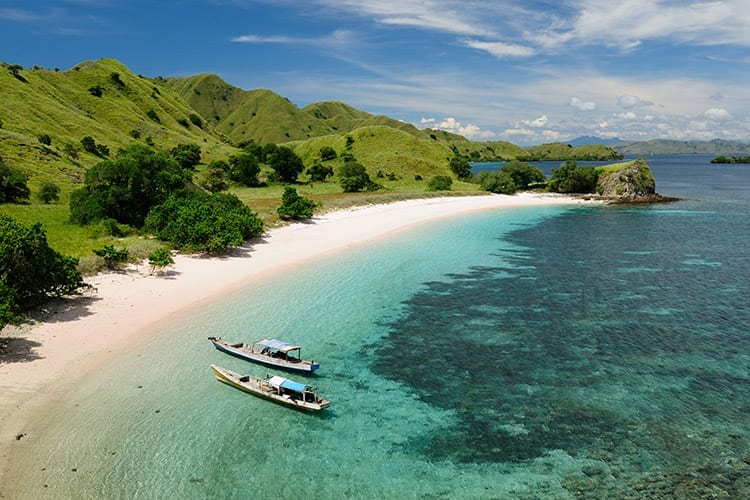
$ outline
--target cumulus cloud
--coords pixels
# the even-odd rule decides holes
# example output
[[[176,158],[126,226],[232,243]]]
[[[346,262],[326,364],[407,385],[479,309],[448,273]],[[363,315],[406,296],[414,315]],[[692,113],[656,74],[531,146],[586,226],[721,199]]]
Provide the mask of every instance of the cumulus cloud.
[[[614,114],[615,117],[622,120],[633,120],[637,118],[637,116],[634,112],[630,111],[626,111],[628,112],[623,112]]]
[[[711,108],[703,113],[705,117],[711,120],[718,121],[724,120],[731,119],[731,114],[726,110],[722,108]]]
[[[523,123],[524,125],[535,128],[539,128],[545,126],[548,122],[549,121],[547,115],[543,115],[533,120],[524,120]]]
[[[577,97],[571,97],[568,105],[582,111],[594,111],[597,107],[596,103],[592,101],[585,101]]]
[[[433,128],[446,131],[466,137],[473,140],[488,140],[496,138],[496,134],[491,131],[486,131],[475,125],[471,124],[464,125],[453,117],[448,117],[437,123],[437,120],[431,119],[426,119],[430,121],[425,122],[425,118],[421,120],[421,123],[430,125],[430,128]]]
[[[617,97],[617,106],[627,109],[645,106],[649,106],[653,104],[652,102],[644,100],[637,96],[631,95],[622,95]]]

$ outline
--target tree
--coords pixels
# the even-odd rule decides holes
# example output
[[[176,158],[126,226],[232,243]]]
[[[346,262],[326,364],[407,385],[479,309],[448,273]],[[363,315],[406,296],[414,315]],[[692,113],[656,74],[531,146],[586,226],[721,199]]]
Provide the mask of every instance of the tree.
[[[46,204],[58,201],[59,200],[60,188],[55,184],[49,181],[44,181],[40,187],[40,190],[38,194],[39,200]]]
[[[540,169],[529,163],[516,160],[512,160],[501,167],[499,171],[508,173],[514,182],[516,189],[526,189],[531,185],[537,183],[541,183],[546,181],[546,175]]]
[[[229,157],[229,178],[233,181],[246,186],[254,187],[260,184],[258,177],[260,173],[260,166],[256,157],[249,153],[240,153]]]
[[[90,168],[85,175],[84,186],[71,193],[70,206],[71,221],[81,225],[105,218],[111,218],[120,223],[140,228],[151,207],[163,202],[174,192],[186,186],[190,176],[170,156],[162,152],[156,152],[147,146],[136,144],[119,151],[114,160],[105,160]]]
[[[468,179],[472,177],[471,167],[468,159],[462,156],[455,156],[450,159],[449,166],[451,170],[458,178],[463,180]]]
[[[282,196],[282,204],[276,211],[282,219],[293,219],[297,220],[308,219],[312,216],[317,204],[311,200],[299,195],[295,188],[290,187],[286,187]]]
[[[28,201],[30,194],[30,190],[27,185],[27,178],[21,170],[6,165],[0,157],[0,203],[16,203]]]
[[[201,149],[199,145],[194,143],[183,143],[185,144],[180,144],[172,148],[169,152],[170,156],[179,164],[182,169],[195,170],[195,167],[201,162]]]
[[[158,269],[159,270],[170,265],[174,264],[174,260],[172,256],[170,251],[166,248],[159,248],[150,253],[148,256],[149,265],[151,266],[151,275]]]
[[[338,175],[339,183],[345,192],[355,192],[365,190],[369,188],[373,184],[364,166],[355,161],[347,161],[339,170]]]
[[[564,165],[557,169],[552,169],[552,175],[549,184],[550,190],[562,193],[591,193],[595,192],[599,174],[594,167],[582,167],[577,165],[575,161],[567,160]]]
[[[445,175],[439,175],[432,177],[428,183],[427,190],[430,191],[450,191],[452,186],[453,179],[449,176]]]
[[[96,142],[94,138],[90,136],[85,136],[80,141],[85,151],[97,155],[99,155],[97,148]]]
[[[277,178],[282,182],[292,183],[296,181],[299,174],[304,171],[304,165],[301,159],[289,147],[281,146],[276,149],[268,160],[269,164],[274,171]]]
[[[310,167],[305,172],[309,175],[311,181],[320,182],[325,182],[327,178],[333,176],[333,168],[329,166],[325,166],[318,162],[316,162]]]
[[[320,158],[322,161],[326,161],[335,159],[337,157],[337,153],[336,152],[332,147],[328,146],[324,146],[320,148]]]
[[[225,160],[218,160],[210,163],[208,166],[199,183],[202,188],[214,193],[228,189],[228,185],[225,178],[225,173],[229,170],[229,166]]]
[[[44,145],[48,145],[47,146],[51,145],[52,141],[51,137],[47,134],[40,134],[38,137],[39,142]]]
[[[74,258],[62,255],[49,247],[44,230],[40,224],[35,224],[29,227],[19,223],[7,215],[0,214],[0,330],[7,324],[19,322],[21,313],[42,303],[52,297],[59,297],[76,293],[86,286],[80,273],[76,268],[78,261]]]
[[[246,240],[261,234],[263,230],[263,221],[235,196],[227,193],[208,194],[204,192],[188,190],[172,194],[164,203],[153,208],[149,213],[144,225],[145,229],[152,232],[161,239],[170,243],[178,249],[194,252],[225,253],[229,247],[240,245]]]
[[[477,178],[483,190],[494,193],[507,194],[514,194],[516,190],[515,182],[509,173],[505,171],[492,172],[484,171],[478,174]]]

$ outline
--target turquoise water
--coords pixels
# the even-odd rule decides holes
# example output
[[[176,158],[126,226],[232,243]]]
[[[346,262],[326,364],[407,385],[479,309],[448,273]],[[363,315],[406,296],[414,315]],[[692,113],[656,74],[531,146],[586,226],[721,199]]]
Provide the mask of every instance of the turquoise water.
[[[195,309],[59,398],[44,421],[35,422],[10,473],[15,484],[24,483],[25,498],[554,498],[748,496],[750,492],[750,278],[747,271],[750,218],[750,171],[747,166],[711,166],[707,157],[650,157],[660,193],[686,198],[678,203],[644,207],[540,208],[487,212],[420,227],[386,240],[311,264],[308,268],[247,289],[224,301]],[[317,376],[295,378],[314,383],[333,406],[321,415],[302,414],[252,397],[214,380],[209,365],[213,362],[240,372],[261,375],[267,370],[215,351],[206,338],[210,334],[244,341],[271,335],[302,343],[305,355],[322,363]]]

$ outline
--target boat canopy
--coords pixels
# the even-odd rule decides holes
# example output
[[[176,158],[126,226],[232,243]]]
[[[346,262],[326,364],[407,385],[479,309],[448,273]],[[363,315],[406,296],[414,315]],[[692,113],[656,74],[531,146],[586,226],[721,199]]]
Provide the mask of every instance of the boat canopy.
[[[264,346],[284,353],[295,350],[301,350],[300,346],[292,344],[282,341],[275,339],[264,339],[256,342],[255,344]]]
[[[282,377],[276,376],[272,376],[268,381],[269,386],[275,388],[279,388],[279,387],[300,393],[303,393],[307,387],[305,384],[292,381],[288,379]]]

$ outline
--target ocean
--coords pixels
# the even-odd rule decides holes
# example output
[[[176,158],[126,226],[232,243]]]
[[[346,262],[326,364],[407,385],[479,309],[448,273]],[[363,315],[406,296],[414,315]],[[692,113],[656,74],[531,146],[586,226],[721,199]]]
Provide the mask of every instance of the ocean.
[[[120,358],[59,395],[40,421],[34,422],[10,465],[10,498],[324,498],[693,498],[750,496],[750,165],[710,165],[710,156],[648,156],[660,194],[682,198],[679,202],[642,206],[543,207],[488,211],[423,225],[245,289],[221,301],[203,305],[164,325]],[[304,356],[322,364],[315,376],[288,375],[316,386],[332,405],[320,414],[305,414],[261,400],[215,381],[210,363],[258,376],[270,370],[220,353],[206,339],[214,335],[235,341],[274,337],[301,343]],[[548,172],[560,163],[539,165]]]

